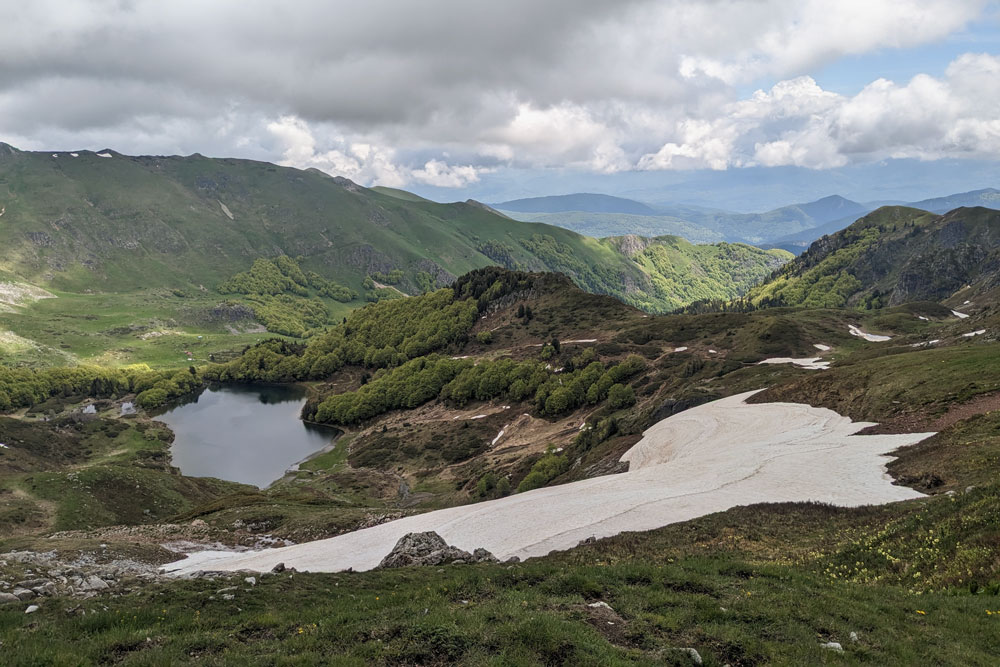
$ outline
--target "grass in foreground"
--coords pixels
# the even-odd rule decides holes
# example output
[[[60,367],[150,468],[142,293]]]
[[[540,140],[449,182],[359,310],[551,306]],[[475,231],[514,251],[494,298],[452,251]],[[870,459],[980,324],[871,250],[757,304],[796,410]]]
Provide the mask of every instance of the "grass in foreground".
[[[1000,648],[999,615],[986,612],[1000,607],[1000,597],[937,594],[913,595],[899,588],[837,581],[790,566],[756,564],[724,555],[647,562],[596,563],[568,568],[552,559],[511,566],[456,566],[347,574],[267,574],[252,586],[241,575],[225,579],[168,582],[139,587],[128,596],[80,601],[49,599],[33,615],[24,615],[22,605],[0,607],[0,636],[7,665],[113,663],[131,665],[179,664],[382,665],[437,664],[506,665],[633,665],[691,664],[688,655],[670,649],[694,647],[708,665],[797,664],[992,664]],[[841,655],[819,645],[829,641],[841,642],[846,652]],[[605,601],[612,609],[587,605]]]

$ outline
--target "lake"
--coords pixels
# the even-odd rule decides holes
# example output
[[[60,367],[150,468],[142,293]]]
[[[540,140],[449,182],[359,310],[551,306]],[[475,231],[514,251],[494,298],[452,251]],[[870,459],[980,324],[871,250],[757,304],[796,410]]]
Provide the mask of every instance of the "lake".
[[[308,424],[300,420],[299,415],[306,398],[304,388],[293,386],[227,385],[206,389],[192,399],[175,405],[156,417],[174,431],[175,439],[171,448],[173,464],[188,476],[211,477],[254,485],[263,488],[280,478],[290,467],[331,444],[339,433],[336,429]]]

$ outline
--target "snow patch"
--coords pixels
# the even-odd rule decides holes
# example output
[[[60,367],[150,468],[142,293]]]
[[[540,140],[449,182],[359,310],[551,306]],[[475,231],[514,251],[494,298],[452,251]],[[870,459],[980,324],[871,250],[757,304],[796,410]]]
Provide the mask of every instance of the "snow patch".
[[[922,441],[933,434],[855,435],[872,424],[850,420],[830,410],[791,403],[746,404],[751,392],[700,405],[656,423],[620,460],[629,463],[629,471],[521,493],[499,499],[424,513],[327,539],[274,549],[239,552],[202,551],[164,567],[165,571],[179,576],[205,570],[271,570],[278,562],[301,571],[369,570],[376,566],[404,534],[434,530],[449,543],[466,550],[483,547],[502,560],[515,556],[525,559],[572,547],[588,537],[604,538],[624,532],[649,530],[742,505],[765,502],[821,502],[841,506],[859,506],[925,497],[911,488],[894,485],[885,468],[892,450]]]
[[[3,443],[0,443],[0,448],[5,449],[9,449],[9,446]]]
[[[681,346],[683,347],[678,347],[673,350],[674,353],[687,351],[689,348],[685,346]]]
[[[108,153],[97,153],[97,156],[103,158],[112,158],[113,156],[112,154]]]
[[[890,336],[866,333],[855,325],[849,325],[849,330],[852,336],[860,337],[870,342],[883,342],[891,340]]]
[[[917,315],[918,319],[925,321],[929,321],[929,318],[921,315]]]
[[[969,315],[964,313],[959,312],[955,310],[952,310],[951,313],[956,317],[960,319],[965,319],[969,317]]]
[[[829,351],[832,349],[830,346],[823,344],[818,344],[818,343],[813,345],[815,348],[820,350],[821,351]]]
[[[982,329],[980,330],[979,330],[963,334],[962,333],[963,337],[972,337],[985,334],[986,333],[986,329]]]
[[[2,217],[5,212],[5,207],[1,208],[0,209],[0,217]]]
[[[920,342],[911,344],[910,347],[917,348],[928,346],[935,345],[940,342],[940,338],[928,341]]]
[[[57,158],[60,156],[56,153],[53,153],[52,156],[53,158]]]
[[[792,358],[772,358],[761,361],[756,365],[773,364],[792,364],[805,369],[816,370],[825,370],[829,369],[831,362],[827,361],[823,361],[820,357],[814,357],[812,358],[802,358],[798,359]]]
[[[221,208],[224,213],[230,220],[235,220],[234,216],[228,207],[223,203],[219,201]]]
[[[490,447],[495,446],[504,434],[506,429],[510,426],[508,425],[501,429],[497,435],[492,441]]]
[[[74,158],[80,157],[79,156],[79,154],[77,153],[70,153],[70,155]]]
[[[487,415],[483,414],[479,415],[477,415],[470,418],[471,420],[475,420],[482,419],[487,417]]]

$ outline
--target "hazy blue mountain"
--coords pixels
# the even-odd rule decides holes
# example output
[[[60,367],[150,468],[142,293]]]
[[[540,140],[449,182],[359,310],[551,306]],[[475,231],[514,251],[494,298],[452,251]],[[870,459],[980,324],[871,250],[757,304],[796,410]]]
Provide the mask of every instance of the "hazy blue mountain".
[[[1000,209],[1000,190],[992,187],[935,198],[927,199],[908,204],[909,206],[937,213],[943,213],[959,207],[972,207],[977,206],[995,209]]]
[[[595,213],[619,213],[635,215],[658,215],[658,211],[643,203],[629,199],[594,193],[576,193],[566,195],[548,196],[514,200],[493,204],[494,208],[504,211],[524,213],[556,213],[576,211]]]

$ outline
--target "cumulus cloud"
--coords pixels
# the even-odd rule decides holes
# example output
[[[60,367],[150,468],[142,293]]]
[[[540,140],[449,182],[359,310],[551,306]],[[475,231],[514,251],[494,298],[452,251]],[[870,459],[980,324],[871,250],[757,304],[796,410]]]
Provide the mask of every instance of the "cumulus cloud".
[[[918,76],[904,83],[877,79],[851,97],[822,90],[808,74],[844,56],[931,43],[957,31],[983,13],[983,0],[625,0],[510,0],[505,3],[429,0],[419,3],[306,0],[284,5],[255,0],[179,1],[109,0],[0,2],[0,138],[29,149],[114,148],[126,152],[236,155],[319,169],[370,184],[463,187],[502,167],[566,167],[605,174],[632,169],[681,169],[793,164],[821,168],[888,156],[997,155],[999,80],[996,56],[970,53],[955,60],[942,77]],[[741,100],[737,91],[762,84],[762,90]]]

